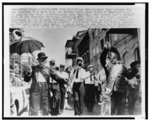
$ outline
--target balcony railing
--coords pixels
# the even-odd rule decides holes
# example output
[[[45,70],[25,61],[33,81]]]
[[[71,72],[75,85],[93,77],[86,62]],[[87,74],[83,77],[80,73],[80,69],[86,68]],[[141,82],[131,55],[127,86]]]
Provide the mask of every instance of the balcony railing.
[[[76,55],[76,51],[74,50],[70,51],[67,51],[66,54],[66,59],[71,59],[75,57]]]

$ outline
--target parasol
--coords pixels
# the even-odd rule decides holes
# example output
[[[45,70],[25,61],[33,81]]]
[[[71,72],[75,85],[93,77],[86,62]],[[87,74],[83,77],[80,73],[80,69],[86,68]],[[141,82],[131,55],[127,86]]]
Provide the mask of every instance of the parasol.
[[[17,41],[11,44],[10,47],[10,54],[15,53],[19,54],[20,55],[24,53],[33,53],[34,51],[41,50],[42,47],[44,47],[43,43],[39,41],[29,37],[27,38],[26,38],[22,41]]]

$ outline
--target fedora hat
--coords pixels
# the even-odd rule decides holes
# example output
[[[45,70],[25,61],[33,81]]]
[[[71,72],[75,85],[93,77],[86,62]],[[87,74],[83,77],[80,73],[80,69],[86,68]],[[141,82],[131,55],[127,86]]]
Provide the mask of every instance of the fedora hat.
[[[37,61],[39,59],[47,59],[48,58],[45,54],[44,52],[40,52],[38,55]]]

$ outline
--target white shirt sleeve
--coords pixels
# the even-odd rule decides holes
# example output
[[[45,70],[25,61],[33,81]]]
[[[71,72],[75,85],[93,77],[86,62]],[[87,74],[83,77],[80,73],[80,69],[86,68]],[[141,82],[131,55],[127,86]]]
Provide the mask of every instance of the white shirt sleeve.
[[[81,78],[84,79],[87,77],[87,73],[86,73],[85,69],[81,68],[81,72],[82,74]]]
[[[64,78],[69,79],[69,74],[66,72],[64,72]]]
[[[73,80],[74,74],[74,67],[71,71],[70,76],[70,80]]]

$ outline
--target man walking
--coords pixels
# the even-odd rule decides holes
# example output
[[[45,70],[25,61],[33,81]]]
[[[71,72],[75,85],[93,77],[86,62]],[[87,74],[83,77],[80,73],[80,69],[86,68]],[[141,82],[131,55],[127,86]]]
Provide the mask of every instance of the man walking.
[[[52,94],[50,98],[50,105],[51,115],[55,115],[55,116],[59,114],[60,112],[59,113],[60,105],[60,101],[61,103],[60,98],[60,86],[58,82],[51,77],[50,78],[50,91]],[[52,59],[49,63],[50,64],[50,68],[54,70],[55,71],[58,76],[59,74],[59,70],[56,70],[59,68],[55,67],[55,60]]]
[[[71,86],[70,74],[71,72],[71,67],[67,67],[66,70],[65,70],[68,75],[68,81],[66,85],[67,88],[66,89],[65,99],[64,108],[69,110],[73,109],[72,108],[70,105],[72,93]]]
[[[39,64],[35,66],[31,66],[33,67],[25,74],[24,79],[24,80],[28,82],[32,79],[32,82],[30,90],[30,105],[31,115],[38,115],[38,112],[41,108],[43,116],[44,115],[49,115],[49,94],[48,89],[49,81],[49,77],[51,77],[57,81],[58,82],[65,82],[65,79],[61,78],[51,69],[45,66],[46,60],[48,57],[44,54],[46,53],[40,52],[38,55],[38,59],[37,59]]]
[[[60,87],[60,112],[63,113],[64,109],[65,100],[65,96],[66,92],[67,84],[64,84],[64,82],[60,83],[62,82],[59,83]],[[65,69],[65,67],[62,63],[60,66],[60,69],[59,76],[68,80],[68,78],[69,78],[67,73],[66,73],[64,69]]]
[[[93,112],[93,110],[95,102],[95,86],[96,78],[94,72],[94,66],[93,65],[89,65],[87,69],[89,70],[86,72],[85,85],[85,104],[87,108],[88,112]]]
[[[83,64],[83,59],[81,57],[77,57],[76,61],[76,65],[71,72],[71,77],[73,84],[73,91],[74,105],[74,109],[75,113],[73,114],[77,115],[81,115],[83,112],[83,97],[84,93],[83,89],[84,91],[83,84],[83,79],[85,78],[84,74],[85,76],[85,70],[82,68]]]

